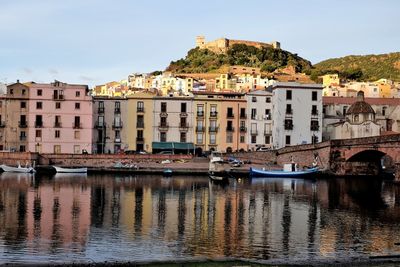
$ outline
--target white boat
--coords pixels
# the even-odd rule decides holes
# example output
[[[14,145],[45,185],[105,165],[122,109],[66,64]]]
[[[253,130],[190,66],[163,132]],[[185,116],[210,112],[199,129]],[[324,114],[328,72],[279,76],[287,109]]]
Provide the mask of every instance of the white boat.
[[[87,173],[87,169],[86,167],[82,168],[64,168],[56,166],[53,166],[55,169],[57,173]]]
[[[219,152],[214,152],[214,150],[211,154],[210,158],[209,167],[209,173],[210,175],[223,174],[229,173],[231,169],[228,161],[226,161],[222,158],[222,154]]]
[[[8,172],[23,173],[32,173],[36,172],[34,168],[32,167],[22,167],[19,165],[16,167],[9,166],[4,164],[3,163],[0,167],[4,172]]]

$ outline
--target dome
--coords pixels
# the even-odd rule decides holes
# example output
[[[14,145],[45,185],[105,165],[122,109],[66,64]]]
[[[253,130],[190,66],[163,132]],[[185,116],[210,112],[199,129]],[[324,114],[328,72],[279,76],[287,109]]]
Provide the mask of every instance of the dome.
[[[357,101],[350,106],[346,112],[346,114],[353,114],[370,113],[375,114],[375,112],[371,106],[372,105],[370,105],[364,101],[364,93],[361,91],[360,90],[357,94]]]

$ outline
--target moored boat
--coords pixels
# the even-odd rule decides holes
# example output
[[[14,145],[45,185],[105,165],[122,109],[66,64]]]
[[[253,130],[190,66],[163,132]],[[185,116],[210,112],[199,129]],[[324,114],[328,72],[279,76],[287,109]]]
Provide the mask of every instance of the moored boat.
[[[87,173],[87,169],[86,167],[82,168],[64,168],[56,166],[53,166],[54,169],[55,167],[56,172],[59,173]]]
[[[223,176],[230,172],[231,169],[228,161],[226,161],[222,158],[222,154],[218,152],[214,152],[214,150],[211,154],[210,158],[209,167],[209,174],[212,175],[221,175]]]
[[[284,164],[284,169],[282,170],[269,170],[253,168],[250,168],[250,173],[251,177],[274,177],[293,178],[301,178],[314,174],[319,173],[321,170],[317,167],[307,168],[309,169],[298,170],[296,165],[293,163],[289,163],[291,164]]]
[[[22,167],[19,165],[16,167],[9,166],[4,164],[3,163],[0,167],[4,172],[8,172],[25,173],[32,173],[36,172],[34,168],[32,167]]]

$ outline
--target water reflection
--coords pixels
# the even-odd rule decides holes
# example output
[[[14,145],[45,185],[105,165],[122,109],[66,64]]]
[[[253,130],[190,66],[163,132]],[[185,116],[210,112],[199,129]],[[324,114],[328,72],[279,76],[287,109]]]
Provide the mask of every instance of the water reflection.
[[[32,175],[3,173],[0,177],[0,262],[64,261],[138,261],[233,257],[273,261],[285,260],[290,262],[358,258],[364,258],[372,254],[400,253],[399,248],[394,245],[400,233],[400,192],[398,187],[375,180],[340,179],[313,181],[277,179],[230,180],[229,184],[220,185],[211,182],[205,177],[188,177],[168,178],[144,176],[130,176],[124,177],[104,176],[58,175],[51,177],[36,177]]]

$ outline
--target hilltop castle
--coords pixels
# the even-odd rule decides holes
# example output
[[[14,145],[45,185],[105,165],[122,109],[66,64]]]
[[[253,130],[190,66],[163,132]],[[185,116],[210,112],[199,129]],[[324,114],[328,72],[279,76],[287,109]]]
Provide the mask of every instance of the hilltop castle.
[[[266,46],[268,47],[272,47],[275,49],[280,49],[280,43],[276,41],[269,43],[251,41],[241,40],[231,40],[226,38],[222,38],[214,40],[215,41],[206,42],[204,36],[197,36],[196,39],[196,47],[203,49],[205,48],[210,50],[216,53],[226,53],[227,51],[232,45],[237,44],[244,44],[249,46],[253,46],[259,48]]]

